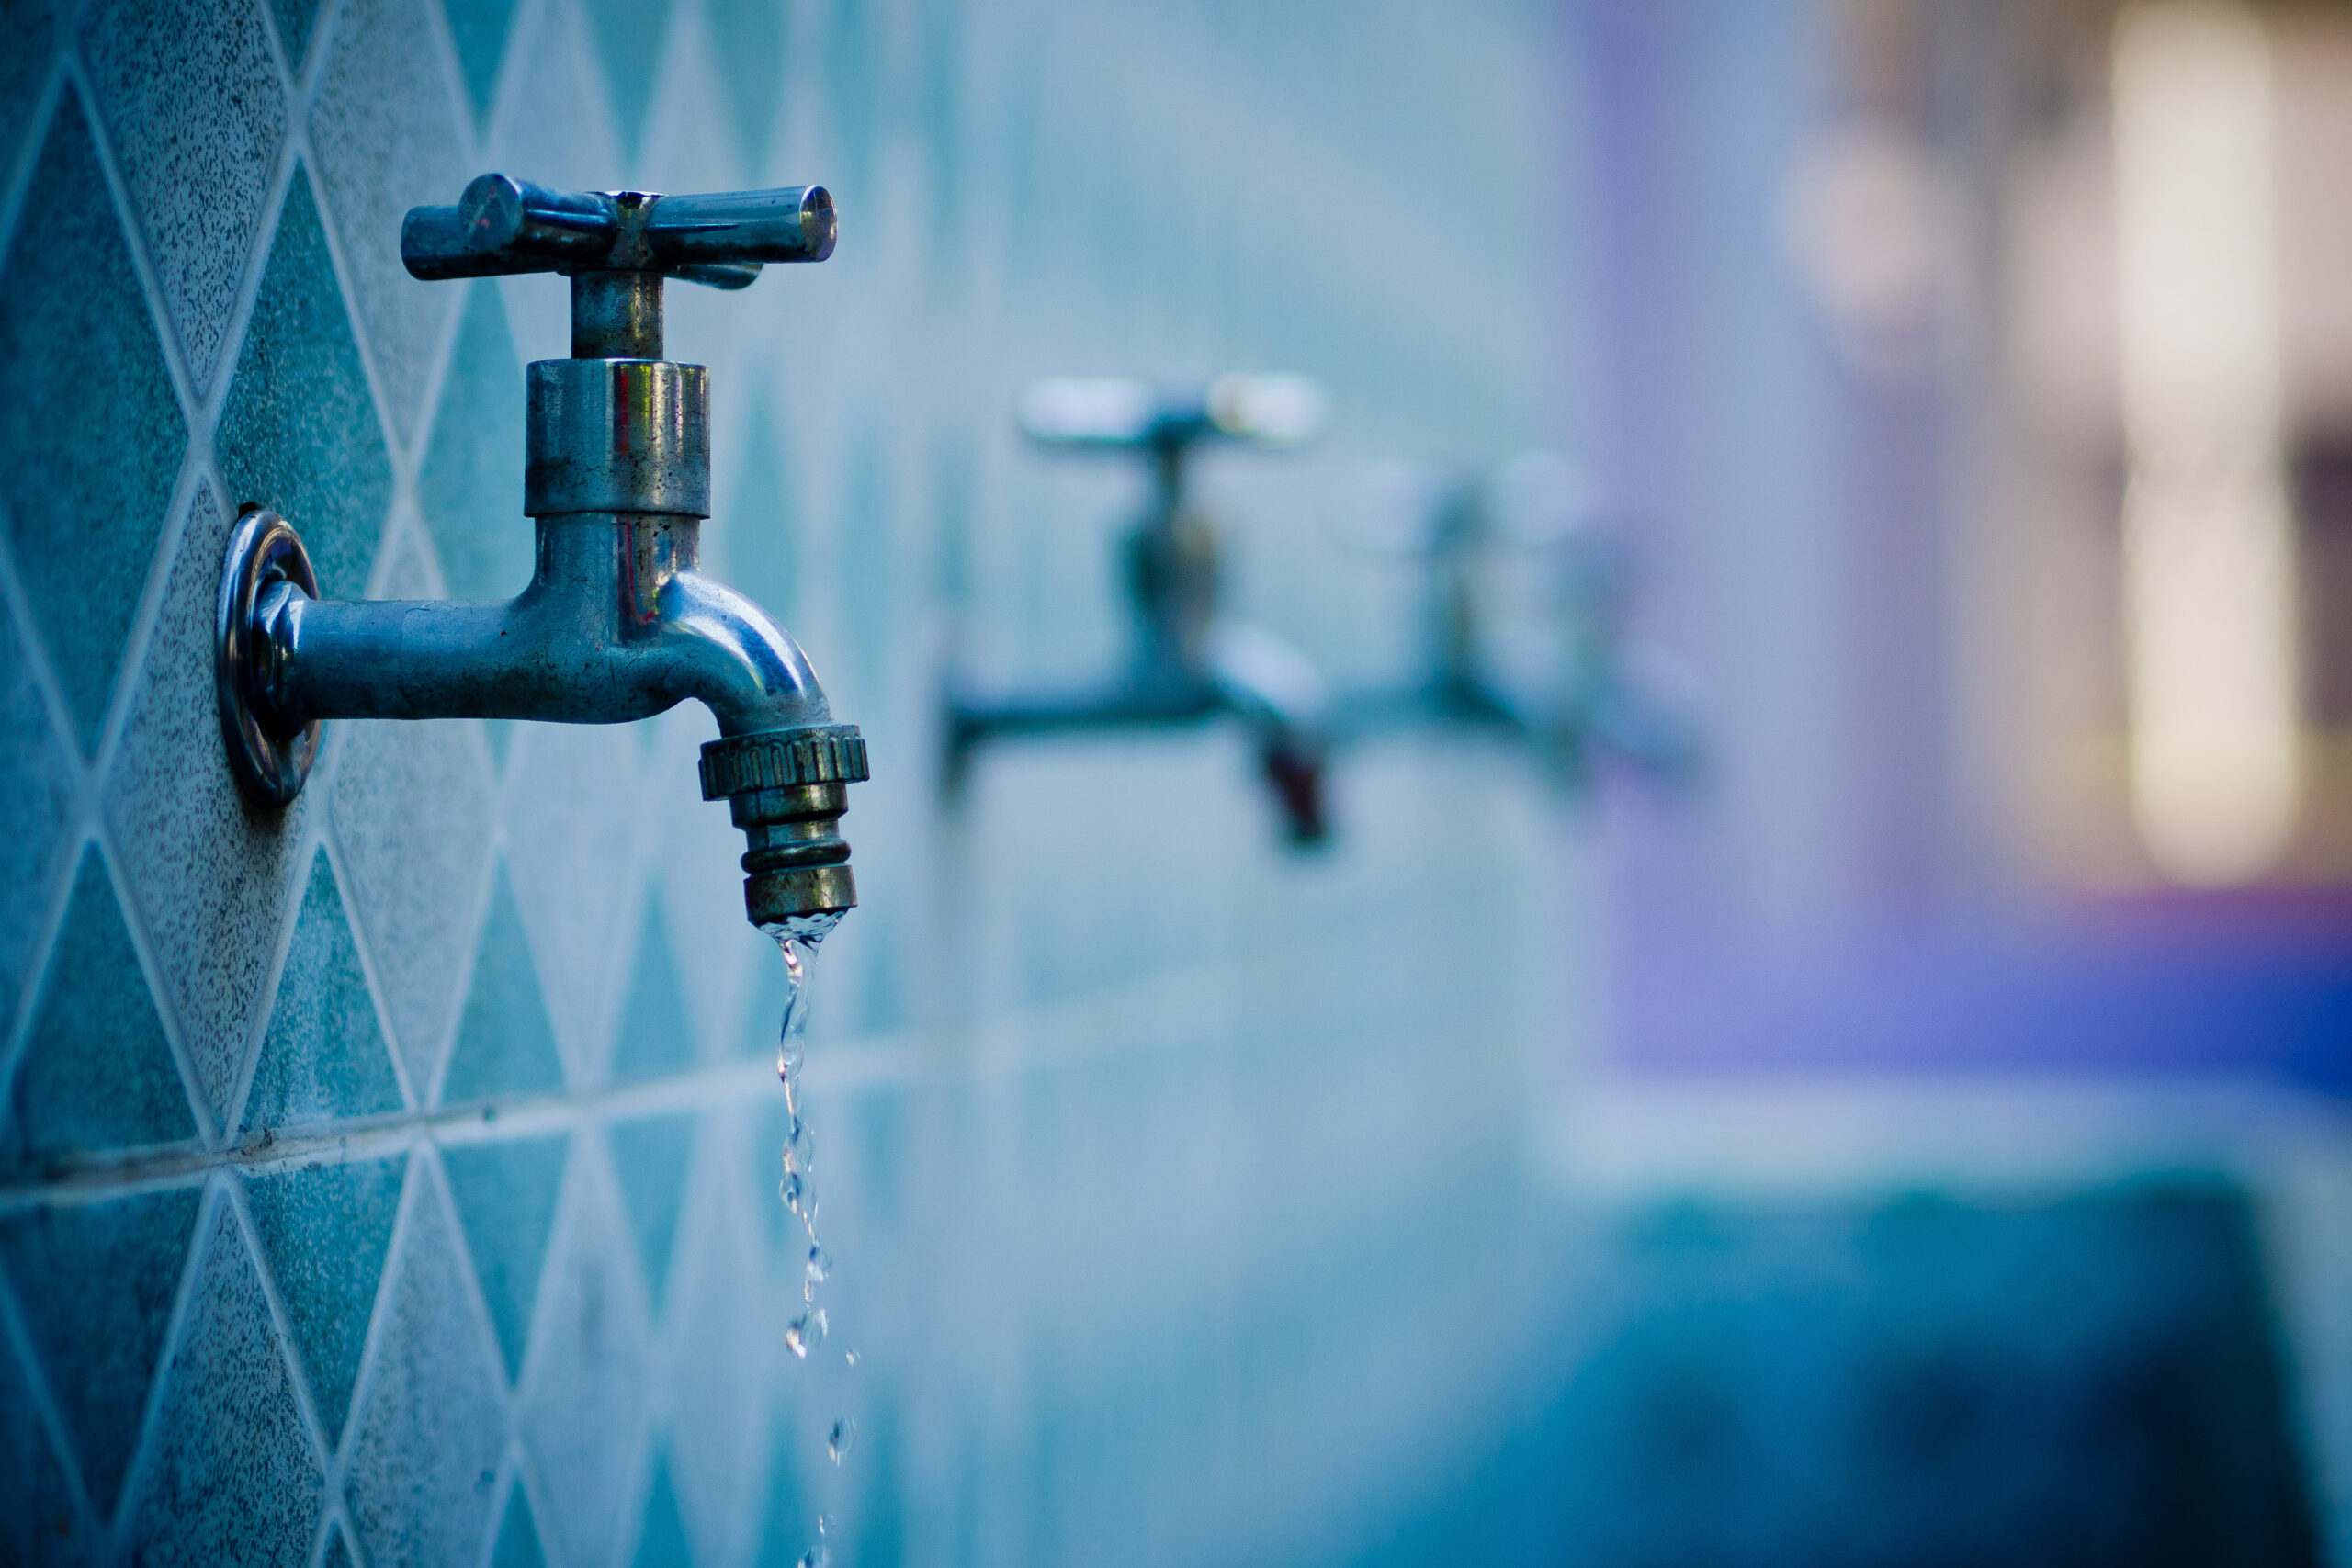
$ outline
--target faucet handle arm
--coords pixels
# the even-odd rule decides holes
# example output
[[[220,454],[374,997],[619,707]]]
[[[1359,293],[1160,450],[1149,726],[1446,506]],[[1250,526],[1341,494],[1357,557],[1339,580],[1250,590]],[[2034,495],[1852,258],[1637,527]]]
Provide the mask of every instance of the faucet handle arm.
[[[663,273],[722,288],[741,288],[754,280],[763,262],[822,261],[831,254],[838,228],[830,193],[819,186],[707,195],[669,196],[637,192],[560,192],[499,174],[487,174],[469,183],[457,206],[412,208],[401,228],[401,258],[412,276],[427,281],[537,272],[630,271]]]

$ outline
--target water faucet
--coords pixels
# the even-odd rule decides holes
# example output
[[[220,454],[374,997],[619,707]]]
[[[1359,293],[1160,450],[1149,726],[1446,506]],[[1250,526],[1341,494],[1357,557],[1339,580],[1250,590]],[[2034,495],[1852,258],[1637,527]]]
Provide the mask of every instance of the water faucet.
[[[1323,785],[1330,728],[1329,697],[1322,679],[1302,655],[1270,632],[1227,618],[1220,611],[1222,543],[1218,528],[1187,497],[1188,464],[1199,446],[1218,440],[1282,447],[1306,439],[1320,424],[1324,400],[1318,387],[1300,377],[1233,374],[1216,378],[1204,395],[1165,399],[1146,383],[1121,379],[1053,379],[1033,386],[1022,404],[1021,423],[1030,438],[1044,446],[1129,454],[1148,465],[1152,492],[1125,547],[1125,586],[1136,613],[1137,639],[1127,667],[1105,680],[1067,687],[985,694],[951,676],[946,699],[945,782],[951,793],[960,786],[978,748],[989,739],[1054,733],[1190,724],[1230,715],[1253,732],[1261,773],[1276,799],[1290,842],[1317,845],[1329,836]]]
[[[838,832],[849,784],[869,776],[865,744],[855,726],[838,724],[799,646],[756,604],[697,570],[701,521],[710,513],[707,368],[662,358],[662,289],[669,276],[730,289],[748,286],[767,262],[822,262],[836,241],[834,205],[821,186],[698,196],[553,191],[492,173],[470,182],[458,206],[412,209],[401,229],[401,257],[413,277],[430,281],[550,271],[571,279],[572,357],[528,366],[525,507],[537,531],[534,579],[514,599],[499,604],[324,600],[293,524],[261,506],[244,506],[227,549],[217,620],[217,689],[231,763],[246,794],[267,806],[289,803],[304,784],[324,719],[511,718],[603,725],[650,717],[690,697],[709,706],[721,732],[700,753],[704,798],[726,798],[749,846],[741,861],[748,919],[764,931],[823,930],[857,902],[847,845]]]
[[[1554,454],[1532,452],[1489,474],[1403,475],[1426,502],[1407,550],[1422,569],[1422,673],[1400,683],[1346,694],[1338,701],[1338,732],[1351,740],[1429,724],[1488,730],[1527,746],[1563,786],[1581,789],[1603,757],[1669,782],[1687,776],[1696,765],[1700,748],[1685,716],[1652,694],[1629,668],[1624,636],[1634,576],[1623,537],[1594,516],[1570,465]],[[1480,566],[1489,552],[1507,546],[1553,557],[1551,678],[1539,692],[1505,678],[1493,656],[1494,617],[1480,587]]]

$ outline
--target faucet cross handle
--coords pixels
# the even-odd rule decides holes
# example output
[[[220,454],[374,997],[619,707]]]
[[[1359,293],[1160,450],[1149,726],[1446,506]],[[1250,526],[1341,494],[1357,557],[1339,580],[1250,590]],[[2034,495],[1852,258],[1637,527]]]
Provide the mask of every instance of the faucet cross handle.
[[[822,186],[697,195],[665,195],[638,191],[561,192],[492,172],[472,180],[455,207],[418,207],[408,211],[401,231],[401,257],[412,276],[429,281],[541,272],[573,274],[605,271],[665,274],[724,288],[741,288],[755,279],[765,262],[823,262],[834,249],[838,223],[831,197]]]

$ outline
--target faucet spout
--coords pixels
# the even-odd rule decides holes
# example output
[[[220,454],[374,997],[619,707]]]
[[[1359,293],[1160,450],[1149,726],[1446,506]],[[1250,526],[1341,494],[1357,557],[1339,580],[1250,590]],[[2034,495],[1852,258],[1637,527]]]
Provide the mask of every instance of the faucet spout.
[[[760,607],[695,570],[699,519],[649,514],[575,514],[541,522],[535,579],[515,599],[498,604],[321,600],[298,592],[281,595],[266,619],[257,705],[264,720],[286,731],[325,719],[518,718],[581,724],[623,723],[651,716],[690,698],[707,704],[725,736],[831,722],[828,703],[802,650]]]

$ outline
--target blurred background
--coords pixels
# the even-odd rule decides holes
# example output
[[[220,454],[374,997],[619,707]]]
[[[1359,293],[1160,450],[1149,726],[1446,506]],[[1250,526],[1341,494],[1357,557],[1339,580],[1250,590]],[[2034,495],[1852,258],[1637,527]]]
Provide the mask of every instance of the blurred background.
[[[919,0],[0,0],[0,1557],[17,1562],[1850,1564],[2352,1562],[2352,7],[2231,0],[1371,0],[1355,6]],[[208,660],[220,550],[238,502],[293,516],[340,595],[492,598],[523,585],[521,365],[567,351],[564,289],[544,276],[419,285],[397,263],[399,215],[494,167],[559,187],[716,190],[824,180],[843,214],[838,254],[730,296],[672,286],[669,351],[713,371],[711,566],[792,626],[874,756],[848,818],[864,903],[820,950],[808,1067],[832,1336],[802,1356],[782,1336],[812,1286],[775,1189],[782,965],[740,919],[737,834],[693,787],[701,709],[625,728],[341,723],[290,813],[244,807],[220,761]],[[1148,494],[1139,466],[1024,443],[1013,410],[1040,376],[1132,375],[1180,391],[1237,368],[1315,377],[1329,416],[1311,445],[1203,455],[1193,497],[1226,531],[1228,603],[1359,694],[1427,674],[1430,537],[1449,484],[1481,483],[1500,525],[1469,574],[1497,679],[1540,705],[1602,671],[1693,745],[1683,767],[1438,722],[1349,739],[1332,758],[1330,846],[1290,847],[1232,727],[990,744],[943,791],[945,687],[1078,679],[1130,646],[1119,544]],[[1513,529],[1509,495],[1534,474],[1542,525]]]

